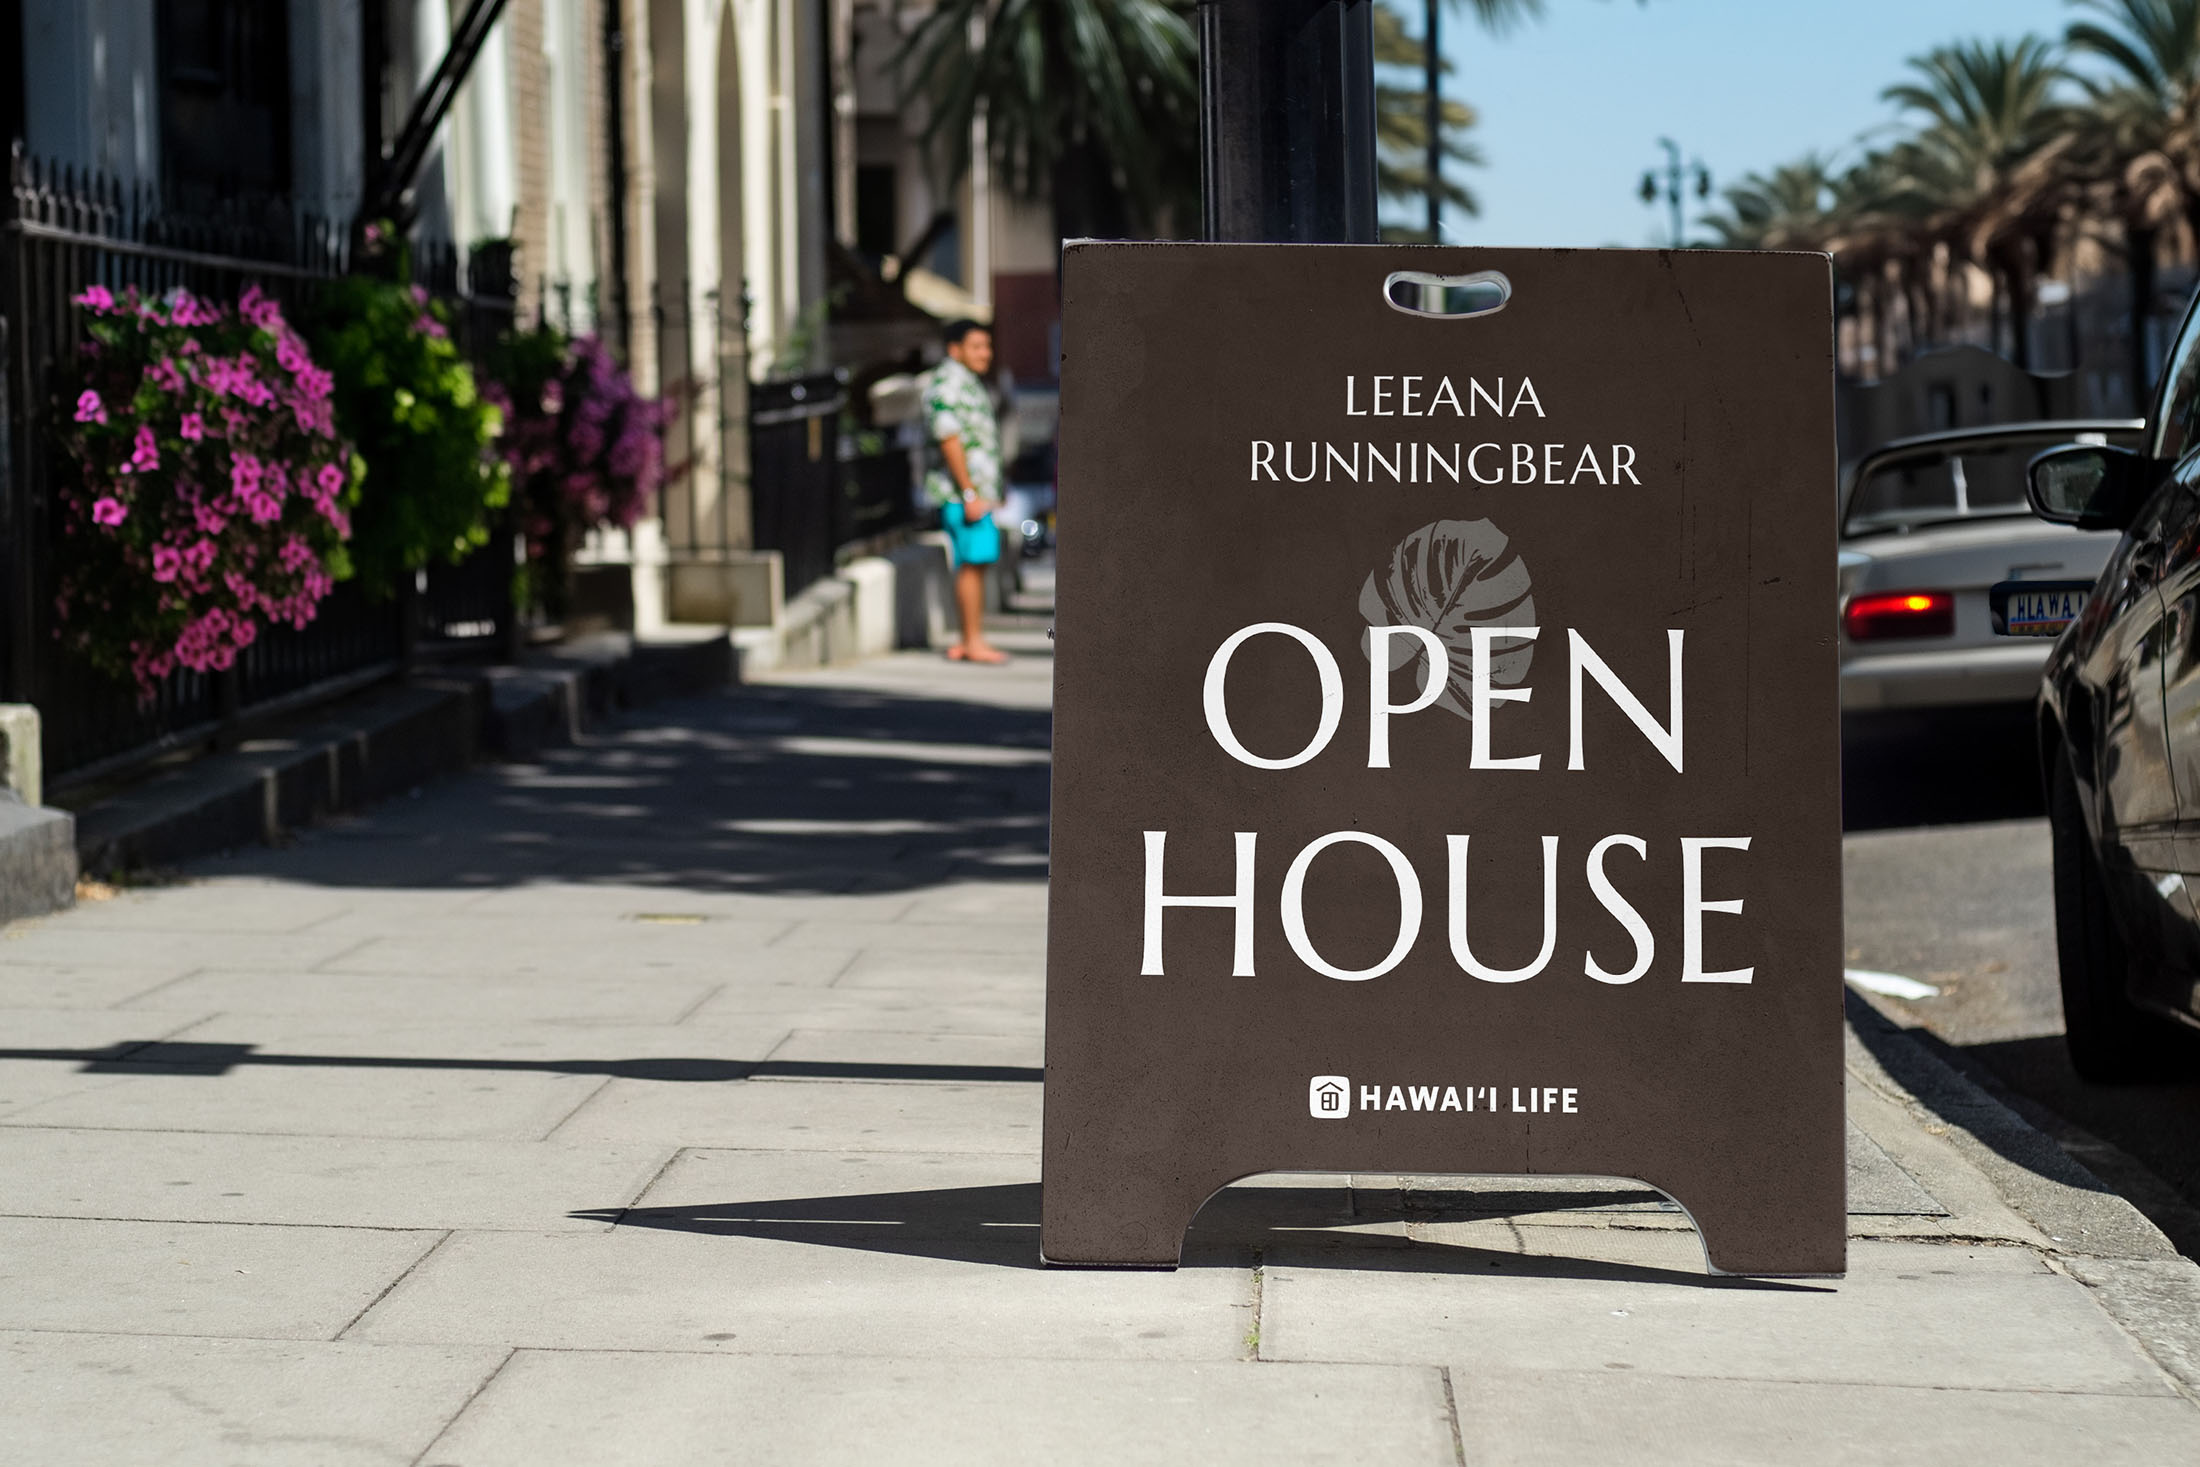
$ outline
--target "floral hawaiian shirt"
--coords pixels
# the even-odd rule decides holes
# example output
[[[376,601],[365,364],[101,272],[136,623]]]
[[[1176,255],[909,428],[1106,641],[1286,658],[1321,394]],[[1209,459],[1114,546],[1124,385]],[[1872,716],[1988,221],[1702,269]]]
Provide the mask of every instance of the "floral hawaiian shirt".
[[[1000,432],[992,398],[984,382],[964,364],[950,357],[943,360],[925,379],[924,396],[926,425],[935,446],[950,437],[960,437],[972,488],[981,499],[999,501],[1001,484]],[[959,500],[962,492],[935,453],[935,465],[925,479],[928,494],[936,505]]]

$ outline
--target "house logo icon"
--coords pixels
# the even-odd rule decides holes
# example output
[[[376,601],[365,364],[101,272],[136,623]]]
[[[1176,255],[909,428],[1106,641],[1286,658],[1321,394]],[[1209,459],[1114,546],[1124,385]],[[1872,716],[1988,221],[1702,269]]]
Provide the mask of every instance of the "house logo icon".
[[[1317,1075],[1310,1079],[1308,1097],[1309,1114],[1316,1119],[1339,1119],[1349,1115],[1351,1104],[1350,1082],[1346,1077],[1335,1075]]]

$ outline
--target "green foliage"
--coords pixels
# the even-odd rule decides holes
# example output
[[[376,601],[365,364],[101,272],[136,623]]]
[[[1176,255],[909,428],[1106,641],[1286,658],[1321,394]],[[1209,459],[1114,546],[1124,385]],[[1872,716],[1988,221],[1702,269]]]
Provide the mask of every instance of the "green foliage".
[[[941,0],[896,58],[905,95],[922,98],[930,119],[926,139],[937,151],[951,182],[968,169],[973,120],[983,108],[992,167],[1000,185],[1021,200],[1052,203],[1058,212],[1091,206],[1064,193],[1102,189],[1120,196],[1133,224],[1151,228],[1166,215],[1197,219],[1199,154],[1198,43],[1188,0]]]
[[[452,343],[439,306],[418,289],[361,275],[334,282],[321,301],[309,330],[315,356],[334,374],[337,423],[368,466],[353,508],[352,562],[369,594],[386,597],[409,574],[438,560],[455,562],[488,541],[493,520],[510,500],[509,467],[490,450],[502,426],[501,413],[478,389],[473,372]]]
[[[1380,0],[1372,14],[1373,49],[1376,68],[1377,193],[1385,203],[1419,202],[1427,199],[1427,95],[1425,87],[1425,38],[1410,34],[1393,0]],[[1465,136],[1478,120],[1473,109],[1458,99],[1441,100],[1443,153],[1447,165],[1480,166],[1484,160],[1480,150]],[[1467,216],[1479,215],[1479,201],[1448,167],[1441,179],[1441,196],[1447,211]],[[1485,25],[1502,29],[1515,16],[1516,6],[1476,6]],[[1426,230],[1384,225],[1385,240],[1425,240]],[[1448,77],[1454,69],[1449,60],[1439,58],[1439,77]],[[1518,13],[1537,14],[1533,5]]]

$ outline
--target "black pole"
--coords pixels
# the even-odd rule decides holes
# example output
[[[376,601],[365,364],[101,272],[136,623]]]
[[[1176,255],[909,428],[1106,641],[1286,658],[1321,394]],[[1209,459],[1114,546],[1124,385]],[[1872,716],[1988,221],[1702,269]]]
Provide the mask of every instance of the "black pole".
[[[1200,0],[1204,237],[1216,241],[1373,243],[1377,237],[1371,0]]]
[[[624,72],[626,49],[622,15],[625,0],[607,0],[603,17],[603,56],[608,185],[609,313],[615,358],[631,368],[632,330],[629,291],[627,222],[628,178],[624,123]]]
[[[1427,212],[1429,243],[1442,244],[1442,170],[1443,166],[1440,37],[1440,0],[1425,0],[1425,72]]]

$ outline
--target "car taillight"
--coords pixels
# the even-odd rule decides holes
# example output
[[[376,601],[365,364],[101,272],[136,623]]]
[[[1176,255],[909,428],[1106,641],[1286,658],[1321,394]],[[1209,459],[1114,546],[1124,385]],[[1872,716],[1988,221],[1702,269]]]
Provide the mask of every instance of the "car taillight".
[[[1858,595],[1851,598],[1844,611],[1844,627],[1851,640],[1860,641],[1943,636],[1953,635],[1955,620],[1954,595],[1943,591],[1909,591]]]

